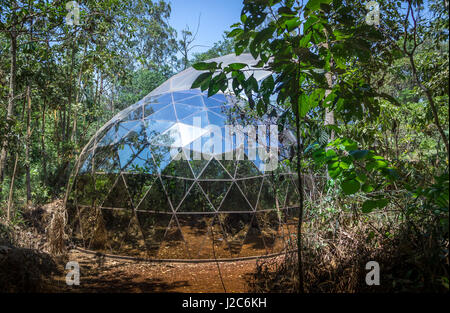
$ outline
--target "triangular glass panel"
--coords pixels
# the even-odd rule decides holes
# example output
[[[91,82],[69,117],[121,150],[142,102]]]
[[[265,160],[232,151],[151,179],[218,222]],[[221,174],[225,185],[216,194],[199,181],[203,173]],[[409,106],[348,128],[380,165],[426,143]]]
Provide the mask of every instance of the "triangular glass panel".
[[[171,152],[171,148],[170,147],[160,146],[151,146],[151,150],[152,154],[155,164],[158,169],[159,172],[162,172],[172,160]]]
[[[219,161],[221,164],[226,170],[230,176],[230,177],[234,178],[235,176],[235,175],[237,164],[235,160],[225,160],[224,157]]]
[[[174,124],[174,125],[164,132],[157,136],[152,139],[150,143],[153,145],[156,145],[170,147],[183,147],[182,143],[182,139],[178,125],[179,124]]]
[[[80,207],[79,212],[79,217],[81,229],[84,245],[86,247],[88,247],[91,240],[94,234],[96,225],[97,225],[97,219],[99,212],[97,211],[99,210],[94,207]]]
[[[176,117],[173,105],[171,104],[164,108],[146,117],[146,120],[150,120],[148,119],[155,120],[163,120],[176,122]]]
[[[218,217],[214,216],[213,220],[212,225],[209,226],[208,233],[204,237],[202,244],[198,253],[198,259],[210,259],[229,258],[233,257],[230,247],[227,241],[223,226],[221,224]]]
[[[121,249],[122,243],[125,238],[127,234],[127,230],[134,212],[130,209],[102,209],[102,213],[104,224],[108,239],[108,243],[111,249],[111,252],[115,254],[122,254],[123,252]]]
[[[208,162],[209,161],[204,159],[198,160],[192,160],[192,159],[188,161],[190,164],[195,177],[196,178],[198,178],[201,174],[202,171],[205,167]]]
[[[148,145],[135,157],[131,160],[125,159],[129,163],[125,163],[125,167],[121,170],[124,172],[131,173],[152,174],[156,174],[158,171],[156,166],[154,162],[150,151]],[[119,156],[120,159],[120,153]],[[121,162],[122,165],[122,159]]]
[[[257,208],[258,211],[263,210],[271,210],[276,209],[275,192],[276,192],[274,187],[270,182],[268,177],[265,177],[263,183],[259,197],[258,201]]]
[[[219,162],[219,161],[214,158],[212,158],[202,173],[200,177],[200,179],[204,180],[205,179],[231,179],[231,177]]]
[[[174,176],[174,177],[187,178],[193,178],[193,176],[192,171],[189,164],[189,161],[182,158],[178,159],[174,159],[161,171],[161,175]]]
[[[162,95],[161,95],[156,98],[153,101],[152,99],[152,103],[171,103],[173,102],[172,93],[167,93]]]
[[[156,214],[154,213],[137,211],[136,214],[143,233],[146,246],[149,257],[155,258],[156,257],[161,243],[164,238],[168,226],[171,220],[172,216],[171,214]]]
[[[237,183],[244,194],[244,195],[250,203],[252,207],[252,208],[256,208],[258,197],[263,179],[262,177],[258,177],[254,178],[241,180],[237,180],[236,183]]]
[[[83,174],[77,176],[76,182],[74,186],[74,192],[77,204],[82,205],[94,205],[96,197],[94,176],[91,174]]]
[[[107,130],[103,136],[103,137],[98,136],[100,138],[97,143],[97,147],[107,146],[115,142],[116,138],[117,128],[117,124],[114,124]]]
[[[216,114],[212,112],[208,112],[208,119],[210,124],[215,125],[221,127],[227,125],[227,119],[225,116]]]
[[[214,212],[214,209],[205,196],[202,190],[196,182],[194,184],[182,202],[180,206],[176,212]]]
[[[155,96],[148,99],[143,103],[144,117],[145,118],[154,113],[164,108],[173,102],[172,99],[171,94],[164,94],[166,95],[159,96]]]
[[[116,173],[120,172],[120,165],[117,153],[116,147],[112,146],[107,146],[103,147],[97,147],[94,157],[94,172]]]
[[[218,210],[226,194],[232,183],[231,181],[198,181],[199,185],[200,185],[207,196],[207,197],[212,204],[216,210]]]
[[[121,168],[126,168],[129,163],[131,163],[134,158],[136,158],[139,151],[135,151],[129,144],[123,144],[118,147],[118,155]]]
[[[192,142],[204,135],[209,133],[209,131],[205,129],[185,124],[180,122],[175,124],[167,130],[158,136],[154,137],[151,142],[152,144],[165,146],[172,147],[189,147]]]
[[[95,200],[96,205],[98,206],[102,205],[102,204],[116,183],[121,177],[117,174],[95,174],[95,192],[93,196]]]
[[[123,174],[129,193],[131,197],[134,208],[137,208],[143,198],[152,185],[154,181],[159,177],[155,175],[145,174]]]
[[[141,104],[139,107],[131,111],[125,119],[128,120],[138,120],[143,118],[143,109]]]
[[[141,211],[162,212],[173,212],[171,208],[167,197],[160,179],[159,176],[154,182],[143,199],[138,205],[137,210]]]
[[[204,107],[204,104],[201,98],[201,96],[194,96],[193,98],[191,94],[189,98],[181,99],[175,102],[177,102],[185,104],[192,106],[200,107]]]
[[[102,207],[109,208],[133,208],[132,202],[129,195],[126,185],[122,176],[120,176],[115,185],[104,202],[103,201]]]
[[[181,120],[189,116],[190,115],[199,111],[203,109],[202,108],[197,106],[190,106],[183,103],[177,103],[173,106],[175,106],[175,108],[178,120]]]
[[[162,176],[161,179],[165,188],[166,192],[169,196],[172,206],[175,210],[179,206],[180,202],[183,198],[188,192],[194,181],[190,180],[182,179],[174,177],[168,177]]]
[[[197,214],[193,215],[181,214],[177,214],[178,221],[182,232],[183,237],[186,243],[189,254],[193,259],[199,258],[199,252],[204,244],[205,238],[210,230],[214,215],[208,214]]]
[[[192,114],[185,118],[180,121],[181,123],[195,127],[200,128],[206,128],[209,124],[208,116],[206,111],[202,110],[204,111],[199,111],[193,114]]]
[[[147,251],[149,257],[156,258],[160,245],[163,240],[167,230],[167,226],[168,226],[172,218],[171,214],[154,213],[137,211],[136,214],[138,220],[143,234]]]
[[[214,155],[214,154],[211,150],[211,146],[208,146],[208,142],[210,141],[211,133],[209,132],[207,133],[201,137],[196,139],[186,147],[184,148],[187,148],[192,151],[192,158],[194,158],[194,154],[195,155],[199,156],[196,158],[201,158],[209,161]]]
[[[122,138],[126,137],[127,134],[141,123],[141,121],[133,121],[129,122],[120,122],[116,125],[118,125],[115,142],[117,142],[121,140]]]
[[[226,103],[227,101],[227,100],[224,94],[219,94],[221,93],[217,94],[216,94],[210,97],[210,99],[216,100],[217,101],[221,103]]]
[[[121,250],[121,254],[128,255],[136,257],[147,257],[146,248],[146,244],[137,219],[134,213],[131,218],[127,233],[122,243]]]
[[[287,195],[286,200],[285,207],[295,207],[299,205],[299,199],[298,190],[292,181],[293,180],[288,178],[288,184]]]
[[[144,105],[143,109],[144,111],[144,118],[145,118],[153,114],[166,107],[166,106],[170,104],[170,102],[154,102]]]
[[[249,204],[238,187],[236,183],[233,183],[229,191],[221,205],[219,209],[219,211],[224,212],[231,212],[236,211],[251,212],[253,211],[252,207]]]
[[[163,259],[187,259],[191,258],[188,251],[182,234],[179,228],[176,216],[174,215],[168,227],[164,238],[160,245],[160,248],[158,252],[158,258]]]
[[[245,257],[258,255],[258,256],[267,254],[268,252],[263,237],[262,232],[258,224],[258,221],[254,215],[253,217],[245,239],[243,243],[242,248],[240,253],[240,257]]]
[[[178,123],[178,128],[180,133],[181,141],[181,142],[180,146],[185,147],[189,147],[189,145],[197,139],[204,135],[209,134],[209,130],[199,127],[182,123]]]
[[[236,178],[247,178],[252,177],[259,176],[262,174],[251,160],[238,160],[237,163],[238,163],[237,168],[236,174]]]
[[[223,105],[223,102],[218,101],[215,99],[211,97],[203,97],[204,102],[207,107],[215,107]]]
[[[283,251],[285,245],[283,233],[281,216],[281,212],[276,210],[260,212],[256,212],[256,218],[258,222],[268,253],[277,253]]]
[[[196,96],[196,95],[190,92],[173,92],[173,96],[174,102],[183,102],[185,100]],[[198,96],[197,97],[198,99]],[[201,100],[200,101],[201,103]]]
[[[171,127],[176,123],[174,122],[169,121],[151,120],[146,120],[145,122],[148,140],[150,141],[154,138],[158,136]]]
[[[139,122],[135,127],[124,137],[117,142],[120,144],[128,144],[134,148],[134,150],[141,150],[144,146],[148,144],[148,142],[146,132],[146,127],[144,122],[140,121]]]
[[[218,214],[219,219],[224,230],[224,233],[230,249],[230,251],[233,257],[238,257],[241,251],[243,243],[245,239],[249,229],[253,214],[246,214],[226,213]]]

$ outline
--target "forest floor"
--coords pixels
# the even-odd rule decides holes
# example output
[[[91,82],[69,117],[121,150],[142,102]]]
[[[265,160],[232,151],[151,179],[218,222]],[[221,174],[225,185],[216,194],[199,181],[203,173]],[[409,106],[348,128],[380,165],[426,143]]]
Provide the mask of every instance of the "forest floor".
[[[60,200],[38,208],[34,208],[23,215],[24,223],[13,227],[6,227],[6,222],[0,218],[0,285],[0,291],[61,292],[65,293],[96,292],[104,293],[113,292],[137,293],[142,292],[192,292],[196,293],[213,292],[250,292],[250,283],[257,269],[258,259],[251,260],[220,262],[187,263],[175,262],[154,262],[103,257],[76,249],[70,249],[63,257],[51,257],[48,248],[48,240],[44,226],[48,224],[53,211],[63,204]],[[67,286],[65,277],[69,270],[64,269],[67,261],[77,261],[80,266],[80,285]],[[274,263],[282,262],[284,256],[269,258]]]
[[[255,272],[257,260],[249,260],[218,263],[220,268],[224,286],[222,284],[216,262],[200,263],[161,263],[105,258],[101,259],[94,255],[72,249],[69,253],[68,260],[77,261],[80,266],[80,285],[67,286],[65,282],[65,276],[68,270],[62,271],[63,275],[54,276],[54,292],[130,292],[134,293],[147,292],[192,292],[196,293],[217,292],[249,292],[248,284],[251,274]],[[283,257],[275,257],[279,262]]]

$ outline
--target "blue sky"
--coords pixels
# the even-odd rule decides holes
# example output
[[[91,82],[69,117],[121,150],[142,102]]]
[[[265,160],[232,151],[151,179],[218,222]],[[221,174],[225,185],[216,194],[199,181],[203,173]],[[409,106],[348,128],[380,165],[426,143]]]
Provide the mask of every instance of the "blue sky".
[[[170,19],[170,25],[176,29],[179,34],[188,25],[193,34],[197,28],[198,20],[200,14],[200,27],[194,45],[201,45],[207,47],[197,47],[192,50],[191,53],[206,51],[210,47],[216,42],[222,39],[224,31],[229,31],[231,25],[239,21],[243,4],[243,0],[170,0],[172,11]]]

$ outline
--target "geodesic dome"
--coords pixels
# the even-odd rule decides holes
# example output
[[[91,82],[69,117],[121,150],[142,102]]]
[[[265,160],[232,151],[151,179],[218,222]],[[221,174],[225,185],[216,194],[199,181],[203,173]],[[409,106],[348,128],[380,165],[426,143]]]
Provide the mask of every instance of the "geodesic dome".
[[[197,89],[189,89],[198,72],[191,68],[174,76],[136,104],[120,112],[97,132],[82,151],[71,179],[66,203],[72,240],[79,246],[104,253],[154,259],[221,259],[268,255],[282,252],[295,246],[296,224],[298,217],[298,196],[295,177],[284,165],[281,152],[276,168],[268,170],[267,163],[258,155],[264,151],[259,149],[256,157],[251,155],[251,147],[261,147],[270,152],[270,131],[257,134],[258,140],[253,143],[249,134],[244,133],[239,142],[236,132],[227,138],[228,125],[262,125],[271,121],[250,117],[252,112],[243,112],[239,100],[229,94],[217,94],[211,97]],[[237,56],[231,55],[213,60],[227,63],[250,62],[251,55]],[[260,79],[271,73],[261,71],[254,76]],[[277,142],[277,148],[284,149],[283,145]]]

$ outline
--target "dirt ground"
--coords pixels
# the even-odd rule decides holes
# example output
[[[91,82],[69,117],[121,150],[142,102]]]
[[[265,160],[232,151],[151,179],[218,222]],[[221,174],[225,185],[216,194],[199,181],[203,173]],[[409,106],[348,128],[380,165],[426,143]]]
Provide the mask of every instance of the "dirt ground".
[[[67,269],[61,277],[55,277],[55,292],[130,292],[134,293],[157,292],[192,292],[197,293],[214,292],[249,292],[248,283],[251,273],[255,271],[257,260],[251,260],[227,262],[218,262],[223,280],[223,287],[216,262],[201,263],[157,263],[107,258],[100,258],[90,254],[76,250],[71,250],[69,254],[69,260],[78,262],[80,266],[80,286],[67,286],[65,282],[65,276],[68,271]]]

